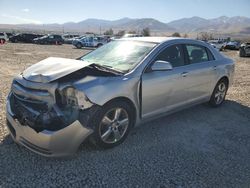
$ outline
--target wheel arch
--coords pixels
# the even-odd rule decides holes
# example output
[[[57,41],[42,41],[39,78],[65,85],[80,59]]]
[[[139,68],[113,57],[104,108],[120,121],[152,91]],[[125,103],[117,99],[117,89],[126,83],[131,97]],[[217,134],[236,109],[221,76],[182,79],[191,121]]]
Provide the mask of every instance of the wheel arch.
[[[228,76],[225,75],[223,76],[218,80],[216,84],[217,84],[221,81],[224,80],[226,83],[228,88],[229,84],[229,80]]]
[[[126,97],[124,97],[120,96],[122,97],[117,97],[110,100],[106,102],[103,106],[108,104],[111,103],[117,102],[121,102],[121,101],[126,103],[130,106],[132,110],[133,120],[133,126],[135,125],[137,114],[137,112],[135,104],[134,105],[133,101]]]

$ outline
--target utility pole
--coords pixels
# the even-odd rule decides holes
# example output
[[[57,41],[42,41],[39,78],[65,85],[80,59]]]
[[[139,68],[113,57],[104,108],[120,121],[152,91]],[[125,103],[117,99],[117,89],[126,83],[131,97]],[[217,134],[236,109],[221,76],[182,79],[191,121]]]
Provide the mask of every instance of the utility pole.
[[[43,27],[44,33],[45,35],[45,25],[43,23]]]

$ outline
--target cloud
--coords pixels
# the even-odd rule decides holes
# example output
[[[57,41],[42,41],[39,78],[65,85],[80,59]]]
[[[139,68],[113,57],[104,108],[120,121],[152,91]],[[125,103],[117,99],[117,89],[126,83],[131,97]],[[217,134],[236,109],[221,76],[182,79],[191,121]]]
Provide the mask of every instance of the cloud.
[[[20,10],[23,12],[29,12],[31,10],[27,8]]]
[[[10,15],[6,14],[2,14],[1,16],[6,18],[11,19],[15,22],[17,22],[19,24],[42,24],[42,22],[38,20],[30,19],[17,16]]]

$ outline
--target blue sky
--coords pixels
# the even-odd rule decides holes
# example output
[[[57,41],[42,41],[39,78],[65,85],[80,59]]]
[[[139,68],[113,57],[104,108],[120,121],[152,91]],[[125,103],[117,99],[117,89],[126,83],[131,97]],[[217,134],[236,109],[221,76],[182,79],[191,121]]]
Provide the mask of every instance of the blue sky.
[[[93,18],[113,20],[119,19],[124,17],[135,18],[154,18],[160,20],[158,21],[167,22],[186,17],[198,16],[205,18],[215,18],[221,16],[243,16],[250,17],[250,0],[122,0],[75,0],[64,0],[66,1],[55,0],[0,0],[0,24],[11,24],[34,23],[38,24],[47,23],[63,23],[71,21],[77,22],[89,18]]]

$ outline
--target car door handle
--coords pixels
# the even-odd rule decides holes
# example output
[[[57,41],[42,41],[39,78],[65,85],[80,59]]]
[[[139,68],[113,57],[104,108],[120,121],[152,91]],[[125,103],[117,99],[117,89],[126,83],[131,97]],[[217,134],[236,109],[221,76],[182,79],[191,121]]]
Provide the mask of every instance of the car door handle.
[[[188,72],[185,72],[181,73],[182,76],[185,77],[188,75]]]
[[[217,70],[217,66],[213,66],[213,69],[216,70]]]

